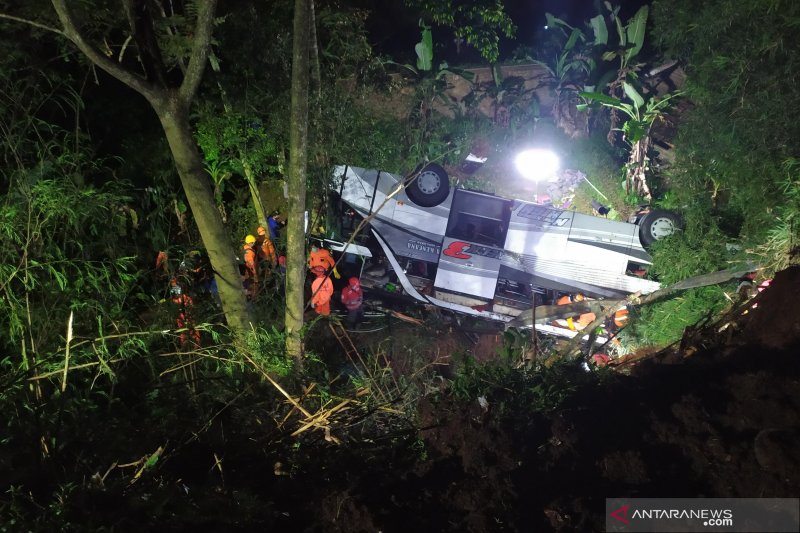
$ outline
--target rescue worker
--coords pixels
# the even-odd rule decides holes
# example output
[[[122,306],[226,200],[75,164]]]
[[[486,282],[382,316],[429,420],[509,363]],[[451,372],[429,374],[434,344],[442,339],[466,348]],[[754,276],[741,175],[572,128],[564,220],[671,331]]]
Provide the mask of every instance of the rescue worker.
[[[154,272],[156,283],[159,285],[167,283],[171,276],[171,274],[168,255],[166,251],[159,251],[157,255]]]
[[[311,288],[312,291],[311,304],[316,313],[322,316],[330,316],[330,301],[333,294],[333,285],[330,277],[324,274],[318,274],[316,278],[312,283]]]
[[[280,229],[283,225],[283,221],[277,211],[273,211],[268,219],[268,223],[270,234],[271,239],[276,242],[280,239]]]
[[[596,320],[596,314],[592,312],[588,312],[579,315],[577,320],[574,325],[574,328],[569,329],[583,330]]]
[[[347,322],[350,329],[354,329],[360,320],[362,312],[363,294],[358,277],[351,277],[348,281],[348,286],[342,289],[340,298],[342,302],[348,310],[348,317]]]
[[[168,255],[166,251],[159,251],[157,255],[155,267],[155,271],[160,273],[160,275],[168,275],[169,273]]]
[[[577,331],[585,329],[586,327],[596,320],[596,316],[594,312],[589,312],[578,315],[576,320],[574,317],[569,317],[565,319],[559,319],[555,321],[555,325],[562,327],[565,327],[573,331]],[[577,294],[573,296],[569,295],[565,295],[557,299],[556,305],[565,305],[585,301],[585,296],[581,294]]]
[[[259,272],[262,277],[262,281],[266,284],[270,282],[273,272],[277,264],[277,255],[274,244],[268,235],[266,228],[260,225],[257,229],[257,234],[255,248],[258,258],[258,264]]]
[[[585,296],[579,293],[574,295],[567,294],[563,295],[556,300],[556,305],[564,305],[572,303],[582,302],[585,300]]]
[[[256,240],[254,236],[249,234],[245,238],[243,248],[245,268],[244,281],[249,283],[245,283],[245,286],[249,285],[249,290],[245,290],[251,300],[257,291],[257,255],[254,247]]]
[[[622,309],[618,310],[606,320],[604,325],[606,330],[611,333],[615,334],[628,323],[629,313],[627,307],[623,307]]]
[[[193,304],[193,300],[187,293],[176,277],[172,277],[170,281],[170,288],[171,302],[177,307],[176,314],[176,323],[177,329],[182,329],[179,335],[179,341],[182,348],[186,347],[190,339],[196,347],[200,347],[200,332],[193,328],[194,322],[192,312]]]
[[[628,320],[629,316],[628,308],[622,308],[614,313],[613,318],[614,323],[617,328],[621,328],[627,325]]]
[[[327,249],[312,245],[308,260],[308,267],[316,275],[325,275],[329,269],[334,269],[333,274],[338,279],[341,277],[335,269],[335,261],[330,253]]]

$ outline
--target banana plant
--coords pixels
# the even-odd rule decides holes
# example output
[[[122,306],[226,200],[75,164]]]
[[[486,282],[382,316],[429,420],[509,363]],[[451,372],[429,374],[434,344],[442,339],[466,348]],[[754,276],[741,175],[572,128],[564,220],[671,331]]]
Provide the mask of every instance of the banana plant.
[[[574,113],[579,91],[583,89],[597,67],[591,51],[588,38],[585,32],[546,12],[547,28],[555,32],[557,41],[563,42],[555,56],[545,60],[534,60],[535,63],[545,68],[550,76],[547,84],[552,89],[553,98],[552,115],[557,127],[573,138],[588,136],[588,116]]]
[[[602,60],[607,61],[619,60],[619,71],[626,70],[643,47],[649,10],[647,5],[641,7],[633,17],[632,16],[624,26],[618,15],[620,6],[613,7],[607,0],[604,4],[615,27],[618,40],[616,48],[608,50],[602,54]],[[595,33],[595,45],[608,46],[608,38],[609,34],[604,16],[600,14],[589,20]]]
[[[601,56],[602,60],[606,62],[618,60],[618,66],[614,69],[609,70],[599,78],[595,91],[600,92],[606,89],[611,96],[620,99],[625,92],[623,82],[631,82],[636,80],[639,66],[635,61],[644,44],[649,10],[648,5],[642,6],[624,25],[619,16],[620,6],[612,6],[610,2],[605,1],[604,6],[608,12],[608,16],[616,30],[617,41],[614,45],[609,43],[610,35],[605,16],[601,13],[589,20],[595,37],[595,45],[605,48]],[[609,132],[609,142],[614,143],[614,134],[620,121],[619,113],[615,110],[611,111],[611,128]]]
[[[437,100],[448,108],[453,104],[445,92],[449,87],[446,77],[448,75],[459,76],[470,82],[474,80],[474,74],[466,70],[451,67],[444,61],[434,68],[433,51],[433,39],[430,27],[420,20],[419,24],[421,29],[421,41],[415,45],[416,65],[398,63],[393,61],[385,62],[401,67],[411,73],[415,79],[417,104],[415,113],[416,125],[420,133],[419,146],[423,145],[428,141],[430,117]]]
[[[625,141],[630,145],[630,153],[626,168],[625,193],[634,192],[641,195],[649,202],[653,197],[647,181],[647,174],[650,169],[648,153],[651,145],[651,130],[656,121],[662,119],[665,111],[673,99],[681,95],[681,91],[673,93],[660,98],[654,97],[645,99],[634,86],[626,81],[622,81],[622,87],[625,95],[630,103],[599,92],[579,92],[580,96],[590,102],[577,105],[578,110],[586,110],[599,104],[618,112],[627,117],[619,131],[622,131]]]

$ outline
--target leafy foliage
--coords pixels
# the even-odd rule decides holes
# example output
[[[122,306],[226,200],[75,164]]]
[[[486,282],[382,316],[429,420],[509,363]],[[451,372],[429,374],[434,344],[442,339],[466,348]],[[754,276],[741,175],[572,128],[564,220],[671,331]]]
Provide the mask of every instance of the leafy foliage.
[[[686,328],[691,327],[710,319],[730,306],[730,301],[725,295],[725,291],[718,286],[711,286],[685,291],[667,300],[643,307],[630,326],[620,333],[620,338],[630,346],[654,346],[663,347],[679,340],[683,335]]]
[[[464,2],[459,2],[452,0],[443,1],[421,0],[406,0],[406,4],[422,13],[424,18],[443,26],[453,29],[457,38],[463,38],[471,46],[478,50],[483,58],[490,63],[496,63],[499,57],[499,42],[501,33],[508,37],[512,37],[517,29],[504,9],[502,2],[483,2],[472,0]]]
[[[586,373],[577,362],[560,362],[548,367],[543,367],[535,370],[526,368],[516,368],[507,360],[501,360],[479,363],[470,357],[464,356],[458,373],[450,385],[451,392],[456,398],[467,401],[474,401],[483,398],[487,405],[502,413],[514,413],[516,417],[525,412],[549,412],[556,409],[582,384],[597,379],[592,375]]]
[[[252,330],[246,333],[243,339],[244,345],[242,349],[247,356],[269,373],[283,377],[287,376],[294,370],[294,360],[285,354],[285,334],[280,331],[273,325],[270,330],[264,329]]]
[[[798,158],[797,149],[800,139],[800,125],[787,110],[793,108],[800,94],[794,79],[800,60],[795,52],[800,43],[800,4],[786,0],[715,0],[699,4],[686,0],[654,2],[655,35],[657,42],[667,54],[687,64],[687,95],[696,105],[686,113],[676,144],[681,147],[670,178],[674,189],[683,203],[694,204],[704,203],[709,208],[709,216],[736,221],[727,233],[741,237],[748,246],[760,244],[777,224],[775,212],[791,201],[781,188],[785,179],[784,162]]]

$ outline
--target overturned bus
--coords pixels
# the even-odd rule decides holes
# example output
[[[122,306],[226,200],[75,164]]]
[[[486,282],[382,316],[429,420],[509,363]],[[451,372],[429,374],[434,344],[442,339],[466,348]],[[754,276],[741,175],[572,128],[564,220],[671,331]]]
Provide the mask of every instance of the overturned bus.
[[[334,169],[332,186],[338,206],[341,236],[346,239],[363,219],[368,219],[369,227],[359,235],[354,243],[371,249],[371,261],[363,271],[362,284],[366,287],[401,294],[419,302],[474,316],[507,322],[533,305],[552,304],[559,295],[580,293],[591,298],[620,298],[637,291],[648,293],[660,288],[658,283],[641,277],[644,269],[652,260],[643,245],[672,233],[678,221],[670,212],[652,211],[637,224],[617,221],[471,190],[450,187],[447,174],[440,165],[428,164],[409,176],[349,166],[339,166]]]

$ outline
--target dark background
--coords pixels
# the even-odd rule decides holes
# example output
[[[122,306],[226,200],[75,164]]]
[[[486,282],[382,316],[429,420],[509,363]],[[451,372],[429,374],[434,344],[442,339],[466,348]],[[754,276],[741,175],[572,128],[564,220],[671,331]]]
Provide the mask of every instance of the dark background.
[[[601,0],[505,0],[505,8],[517,28],[515,39],[502,38],[500,48],[501,60],[509,59],[514,51],[521,47],[534,47],[543,39],[545,16],[548,12],[570,24],[579,25],[601,11],[605,12]],[[351,5],[371,11],[367,22],[370,40],[377,54],[387,55],[398,61],[415,62],[414,45],[420,40],[419,16],[401,0],[388,0],[377,5],[369,0],[352,0]],[[454,40],[453,30],[433,25],[434,62],[445,60],[452,64],[486,63],[472,47],[462,46],[459,53]],[[615,0],[612,4],[621,6],[620,16],[625,20],[634,14],[639,7],[650,2],[642,0]]]

